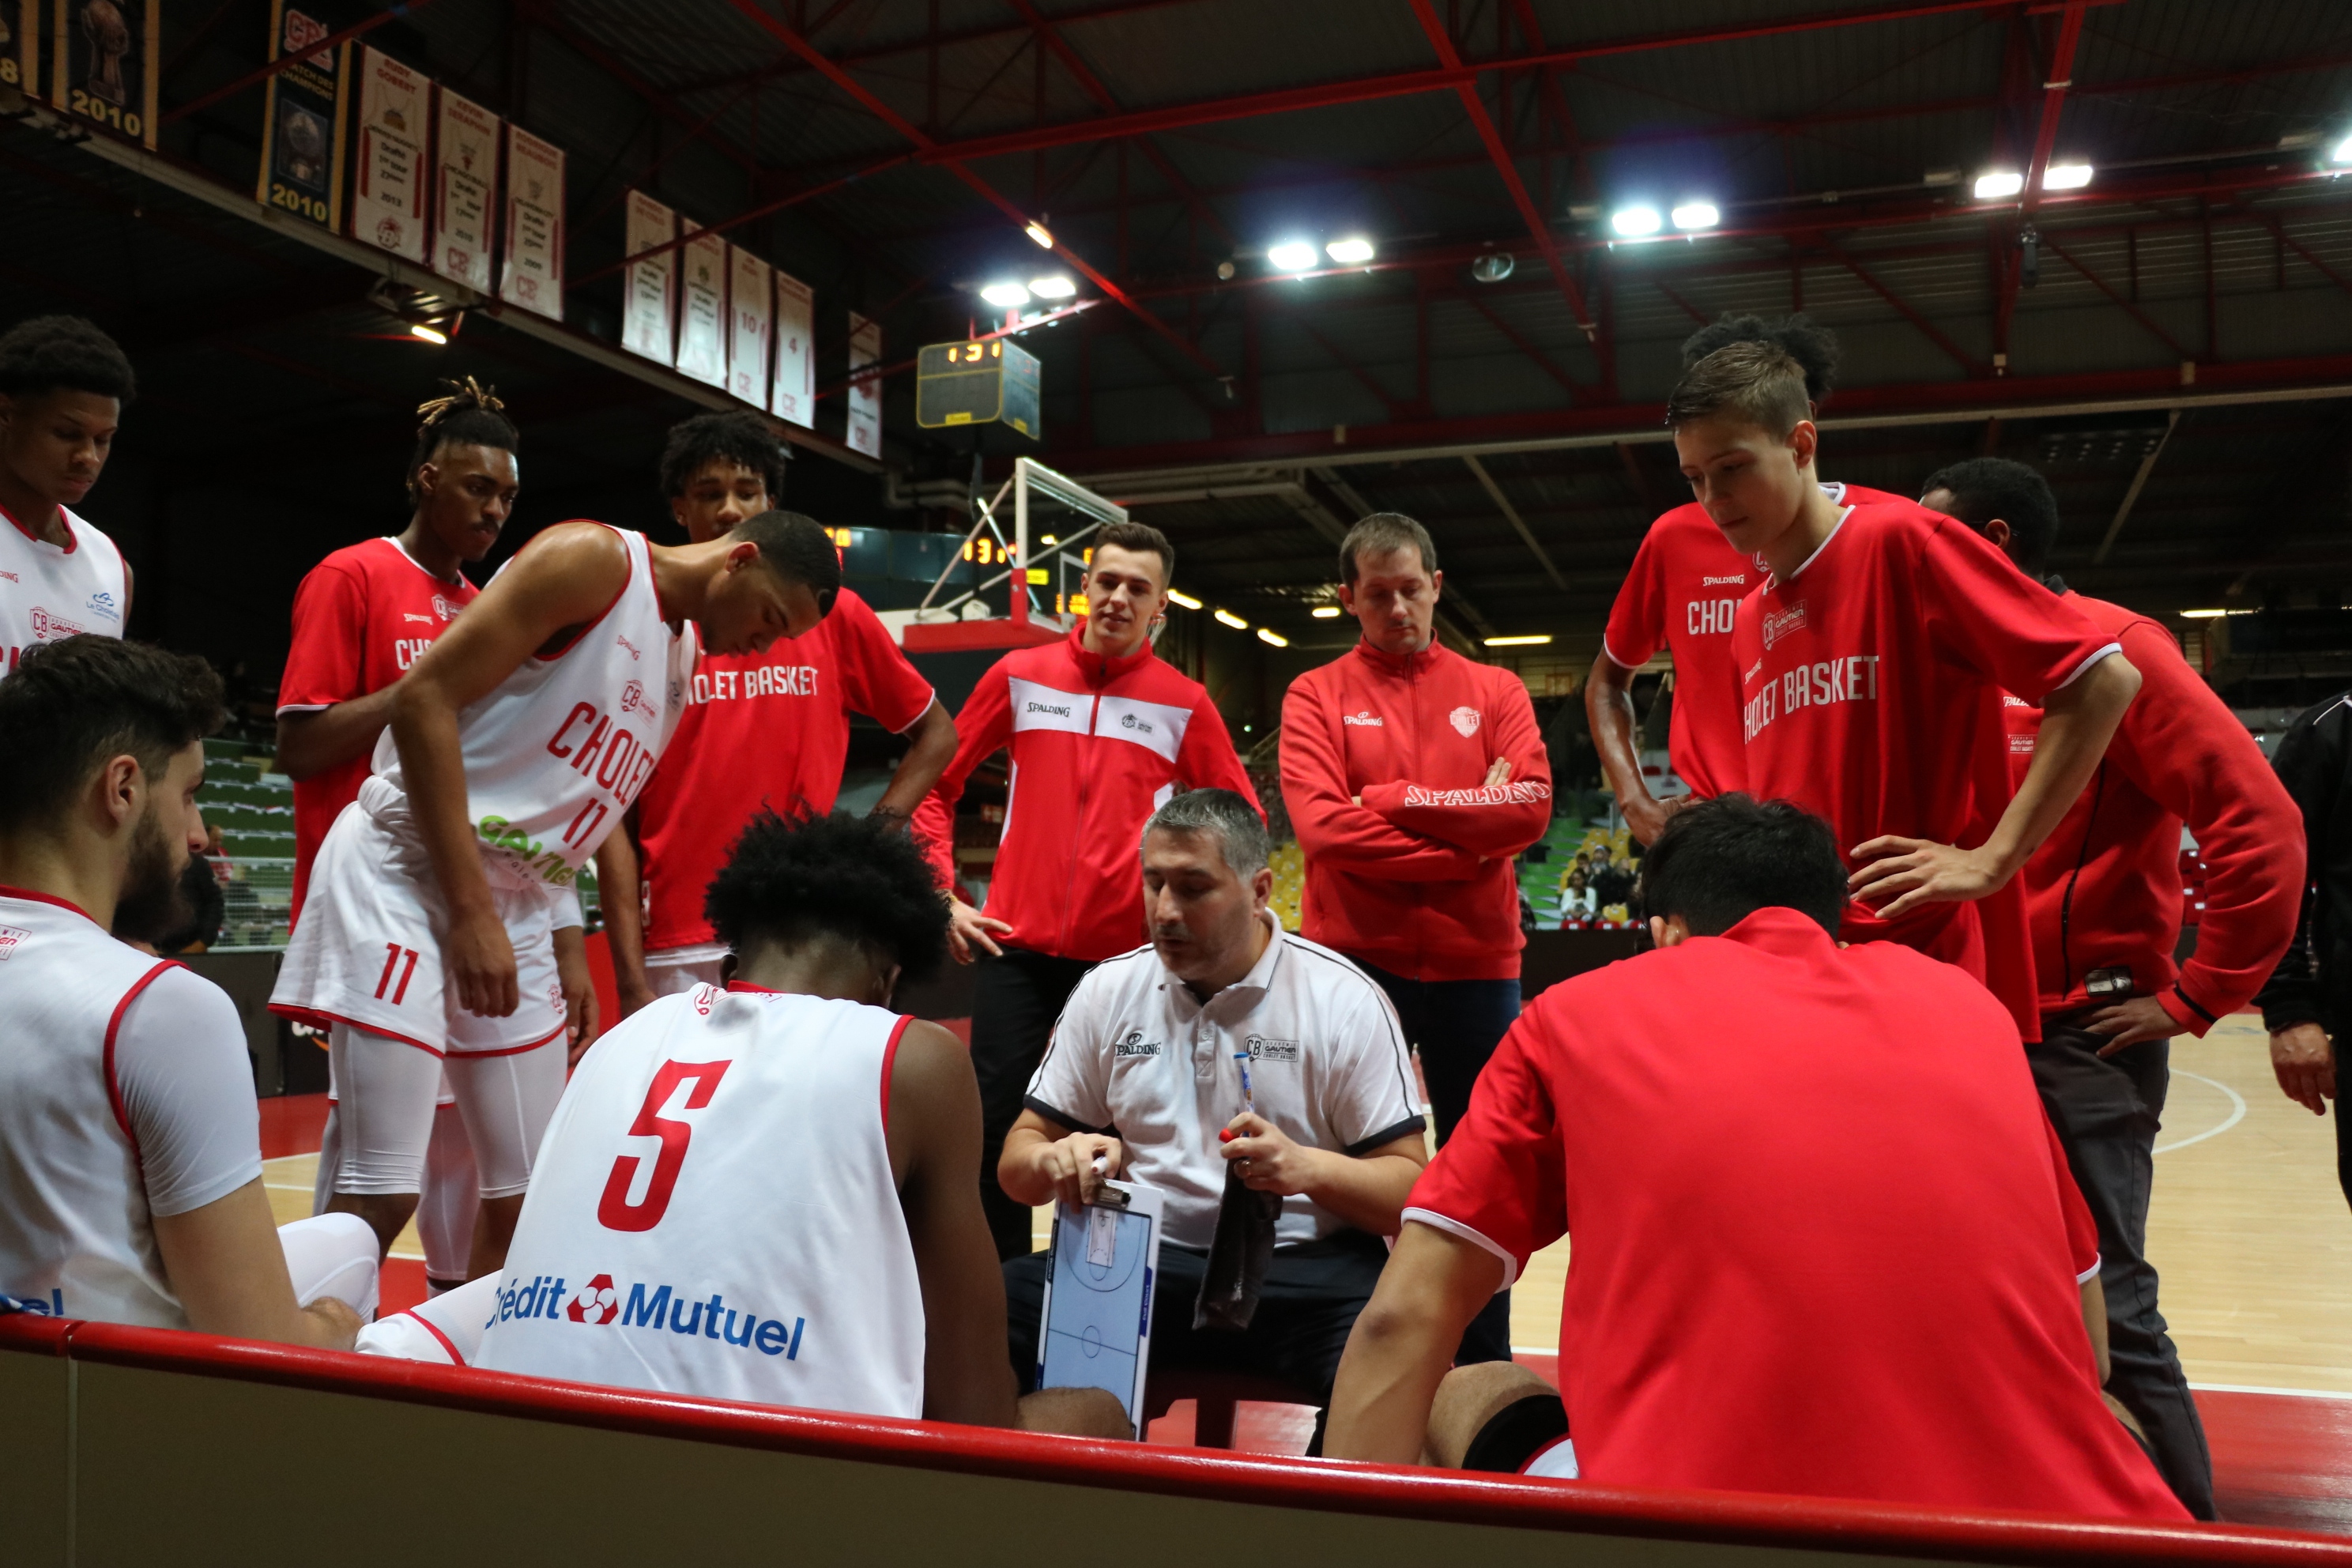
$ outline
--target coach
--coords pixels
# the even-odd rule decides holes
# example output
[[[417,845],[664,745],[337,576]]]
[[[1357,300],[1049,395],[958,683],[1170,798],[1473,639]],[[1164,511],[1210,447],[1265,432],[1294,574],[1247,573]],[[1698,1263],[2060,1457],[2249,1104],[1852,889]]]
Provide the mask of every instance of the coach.
[[[1967,973],[1895,942],[1838,943],[1847,879],[1830,825],[1791,805],[1733,794],[1676,811],[1644,862],[1643,908],[1659,949],[1550,987],[1517,1022],[1482,1079],[1468,1118],[1415,1185],[1393,1258],[1350,1340],[1330,1409],[1329,1457],[1411,1463],[1426,1441],[1439,1464],[1627,1485],[1783,1492],[1919,1504],[2177,1521],[2184,1512],[2101,1394],[2104,1325],[2093,1226],[2037,1100],[2011,1015]],[[1573,1234],[1556,1392],[1521,1367],[1446,1365],[1475,1305],[1564,1234]]]
[[[1328,949],[1282,931],[1265,907],[1272,883],[1266,835],[1251,801],[1212,788],[1177,796],[1153,815],[1141,837],[1141,880],[1153,945],[1097,964],[1073,991],[997,1167],[1003,1189],[1024,1205],[1089,1198],[1099,1181],[1093,1165],[1165,1193],[1164,1237],[1151,1316],[1151,1368],[1203,1367],[1274,1376],[1325,1402],[1351,1325],[1377,1283],[1405,1198],[1426,1159],[1423,1119],[1394,1010],[1359,970]],[[1194,1312],[1230,1168],[1249,1189],[1281,1195],[1274,1248],[1256,1310],[1244,1331],[1194,1329]],[[1004,1265],[1012,1357],[1024,1386],[1034,1374],[1047,1254],[1030,1254]]]
[[[1525,688],[1511,671],[1475,663],[1438,645],[1432,626],[1444,580],[1431,536],[1418,521],[1397,513],[1375,513],[1358,522],[1339,545],[1340,600],[1360,625],[1362,640],[1346,655],[1296,679],[1286,697],[1280,752],[1284,797],[1306,859],[1303,934],[1352,957],[1388,994],[1418,1048],[1441,1146],[1465,1111],[1476,1076],[1519,1011],[1521,932],[1512,858],[1542,835],[1551,816],[1549,766]],[[1507,1297],[1483,1311],[1461,1348],[1465,1362],[1509,1359]]]
[[[2048,482],[2026,464],[1990,457],[1956,463],[1927,479],[1923,504],[1969,524],[2119,645],[2144,681],[2084,794],[2023,868],[2042,1037],[2027,1047],[2037,1086],[2098,1227],[2113,1373],[2108,1388],[2143,1424],[2168,1485],[2196,1517],[2214,1519],[2210,1459],[2198,1411],[2158,1303],[2158,1274],[2144,1256],[2155,1142],[2168,1088],[2169,1037],[2201,1037],[2220,1019],[2247,1004],[2289,944],[2304,878],[2295,806],[2244,726],[2185,659],[2169,630],[2123,607],[2078,595],[2045,573],[2060,515]],[[2182,908],[2179,858],[2184,823],[2209,868],[2196,952],[2176,966]],[[2012,696],[2004,710],[2014,778],[2032,762],[2042,712]]]

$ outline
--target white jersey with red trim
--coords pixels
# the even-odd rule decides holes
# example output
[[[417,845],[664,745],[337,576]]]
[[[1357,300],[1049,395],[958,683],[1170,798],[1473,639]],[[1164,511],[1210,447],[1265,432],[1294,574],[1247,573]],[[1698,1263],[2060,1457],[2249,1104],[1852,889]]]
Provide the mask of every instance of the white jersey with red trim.
[[[0,1290],[54,1315],[146,1326],[187,1328],[187,1319],[154,1246],[146,1177],[117,1072],[117,1037],[130,1006],[156,979],[185,970],[121,942],[79,910],[58,901],[10,889],[0,900]]]
[[[491,692],[461,710],[458,721],[470,815],[478,838],[490,852],[549,883],[567,887],[640,792],[684,710],[694,644],[670,631],[656,592],[647,541],[641,533],[615,529],[626,550],[630,576],[609,607],[553,658],[529,658]],[[387,729],[374,752],[375,775],[361,788],[361,805],[397,831],[407,813],[399,752]]]
[[[63,548],[37,537],[3,508],[0,514],[11,526],[0,528],[0,645],[5,645],[5,670],[13,671],[26,647],[85,633],[121,637],[128,598],[127,569],[120,551],[110,539],[67,508],[60,508],[69,542]]]
[[[742,987],[704,988],[656,1000],[600,1038],[573,1076],[543,1142],[476,1364],[494,1370],[776,1405],[915,1418],[923,1410],[925,1319],[912,1247],[889,1161],[886,1125],[892,1061],[908,1020],[876,1006]]]

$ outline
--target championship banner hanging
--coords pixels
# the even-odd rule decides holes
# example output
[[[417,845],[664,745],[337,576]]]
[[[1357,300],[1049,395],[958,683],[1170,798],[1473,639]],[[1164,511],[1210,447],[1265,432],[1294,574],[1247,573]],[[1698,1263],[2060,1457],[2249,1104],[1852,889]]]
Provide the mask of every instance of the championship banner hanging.
[[[701,232],[680,247],[681,265],[680,317],[676,368],[683,374],[714,386],[723,387],[728,380],[726,331],[727,241],[714,235]]]
[[[23,109],[17,96],[37,100],[39,93],[37,36],[40,0],[0,0],[0,104],[13,113]]]
[[[770,411],[778,417],[805,427],[813,427],[814,408],[814,369],[812,344],[814,320],[813,290],[810,286],[779,270],[774,273],[775,323],[774,333],[776,347]]]
[[[352,45],[342,44],[324,52],[312,52],[333,34],[327,23],[280,0],[273,0],[270,60],[299,54],[304,58],[268,79],[265,101],[261,168],[256,199],[334,231],[341,228],[344,138],[344,103],[348,87]],[[113,5],[114,0],[84,0],[87,9]]]
[[[358,145],[351,229],[352,237],[414,262],[424,262],[426,250],[427,141],[431,114],[433,83],[426,78],[373,47],[360,47]]]
[[[878,370],[882,355],[882,332],[880,324],[850,311],[848,367],[851,378],[846,395],[846,422],[845,443],[850,448],[877,459],[881,457],[881,417],[882,381],[879,374],[860,377],[859,372],[871,366]]]
[[[565,153],[510,123],[507,131],[506,185],[507,216],[500,299],[559,321],[562,316]]]
[[[500,118],[445,87],[439,88],[436,146],[431,268],[440,275],[487,296],[492,285],[493,218],[498,207],[496,197]]]
[[[51,36],[51,105],[79,123],[131,140],[152,151],[155,145],[162,0],[54,0]],[[30,5],[24,6],[23,49],[17,62],[27,89],[34,86]]]
[[[624,290],[623,348],[667,366],[674,357],[673,328],[677,253],[674,247],[630,264]],[[631,190],[625,198],[624,254],[633,256],[676,239],[677,219],[672,209],[643,193]]]
[[[730,286],[730,321],[728,391],[735,397],[756,407],[763,404],[768,377],[773,301],[770,265],[740,247],[732,247]]]

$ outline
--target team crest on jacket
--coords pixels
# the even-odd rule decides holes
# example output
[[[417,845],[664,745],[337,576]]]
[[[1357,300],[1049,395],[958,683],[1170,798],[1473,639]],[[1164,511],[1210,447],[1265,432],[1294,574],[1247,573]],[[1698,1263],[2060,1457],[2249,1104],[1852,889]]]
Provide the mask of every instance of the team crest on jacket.
[[[1764,645],[1768,651],[1780,639],[1807,626],[1806,603],[1800,601],[1783,611],[1765,613],[1761,622],[1761,633]]]
[[[597,1274],[586,1283],[566,1307],[566,1314],[572,1321],[597,1325],[606,1324],[612,1321],[619,1310],[613,1278],[608,1274]]]
[[[1465,705],[1454,709],[1448,717],[1453,727],[1465,738],[1475,735],[1481,721],[1481,715],[1478,710]]]

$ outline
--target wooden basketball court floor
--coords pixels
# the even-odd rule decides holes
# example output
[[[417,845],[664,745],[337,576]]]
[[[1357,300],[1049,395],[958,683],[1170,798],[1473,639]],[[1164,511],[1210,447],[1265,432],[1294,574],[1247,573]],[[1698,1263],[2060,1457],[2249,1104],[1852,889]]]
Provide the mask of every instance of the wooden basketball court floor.
[[[2158,1152],[2147,1249],[2162,1278],[2162,1305],[2207,1423],[2222,1513],[2233,1521],[2352,1533],[2352,1215],[2336,1182],[2334,1127],[2285,1099],[2275,1086],[2259,1019],[2243,1015],[2227,1019],[2201,1041],[2180,1037],[2172,1047],[2173,1081]],[[281,1222],[309,1214],[324,1096],[264,1101],[265,1173],[274,1210]],[[1514,1341],[1521,1361],[1551,1376],[1569,1241],[1538,1255],[1512,1296]],[[1303,1453],[1312,1419],[1297,1406],[1244,1405],[1235,1426],[1234,1447],[1265,1452]],[[413,1226],[395,1247],[383,1288],[386,1311],[410,1304],[424,1294],[422,1255]],[[1152,1426],[1153,1442],[1190,1442],[1192,1421],[1188,1403]],[[1036,1240],[1045,1245],[1047,1210],[1040,1210]]]

